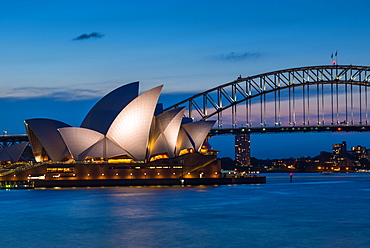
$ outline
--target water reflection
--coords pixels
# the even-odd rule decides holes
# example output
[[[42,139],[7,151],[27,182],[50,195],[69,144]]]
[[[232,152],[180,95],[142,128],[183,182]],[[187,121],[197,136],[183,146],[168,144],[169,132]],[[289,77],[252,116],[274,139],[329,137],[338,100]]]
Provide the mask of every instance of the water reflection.
[[[289,176],[283,174],[275,175],[268,175],[267,184],[255,185],[238,185],[187,187],[133,187],[54,189],[16,191],[0,191],[1,203],[2,229],[1,247],[36,247],[162,247],[319,247],[367,247],[369,243],[370,221],[366,216],[370,215],[369,175],[361,174],[349,174],[325,176],[314,174],[294,175],[293,183],[289,183]]]

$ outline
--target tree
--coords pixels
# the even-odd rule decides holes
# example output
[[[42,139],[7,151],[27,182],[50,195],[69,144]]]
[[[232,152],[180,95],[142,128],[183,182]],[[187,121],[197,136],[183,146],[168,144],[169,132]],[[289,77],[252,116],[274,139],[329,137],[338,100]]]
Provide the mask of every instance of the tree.
[[[226,170],[234,170],[236,168],[236,164],[234,160],[233,160],[229,157],[222,157],[224,158],[220,158],[221,162],[221,169]]]

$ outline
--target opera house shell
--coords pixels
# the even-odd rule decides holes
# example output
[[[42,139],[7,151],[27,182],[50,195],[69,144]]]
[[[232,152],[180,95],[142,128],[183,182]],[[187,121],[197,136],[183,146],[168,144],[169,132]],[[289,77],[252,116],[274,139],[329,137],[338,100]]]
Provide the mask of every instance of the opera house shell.
[[[18,162],[22,154],[26,147],[29,143],[27,142],[22,142],[24,143],[15,144],[8,147],[0,147],[0,161],[8,161],[12,163],[14,163]]]
[[[92,161],[97,160],[106,161],[113,160],[145,163],[159,159],[171,159],[190,152],[199,152],[210,130],[215,122],[211,121],[203,121],[183,123],[184,108],[175,109],[165,112],[161,111],[161,105],[157,103],[163,86],[158,86],[139,95],[139,82],[135,82],[120,87],[114,90],[101,99],[90,111],[84,119],[79,127],[74,127],[59,121],[48,119],[31,119],[25,120],[26,129],[36,162],[85,161]]]
[[[248,179],[222,177],[220,160],[217,160],[217,153],[208,142],[208,134],[215,121],[194,121],[190,118],[184,118],[184,107],[163,111],[162,105],[157,103],[163,86],[158,86],[139,95],[139,83],[135,82],[119,87],[102,98],[88,113],[79,127],[73,127],[63,122],[55,120],[40,118],[24,120],[30,146],[34,157],[34,161],[18,161],[25,148],[29,148],[27,142],[0,149],[0,160],[13,163],[0,167],[0,188],[15,189],[42,187],[90,187],[172,185],[207,185],[241,183],[261,183],[256,178]],[[32,157],[30,149],[26,150],[27,157]]]

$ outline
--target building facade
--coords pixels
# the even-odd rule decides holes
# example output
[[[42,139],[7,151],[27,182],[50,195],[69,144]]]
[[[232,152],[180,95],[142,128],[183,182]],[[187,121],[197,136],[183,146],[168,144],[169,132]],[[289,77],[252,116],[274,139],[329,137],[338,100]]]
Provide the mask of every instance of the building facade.
[[[236,165],[239,166],[250,166],[250,134],[248,133],[240,133],[235,135],[235,157]]]
[[[101,99],[90,111],[84,119],[80,127],[73,127],[61,121],[40,118],[24,120],[35,161],[20,164],[1,172],[1,180],[12,181],[38,180],[51,181],[119,180],[130,179],[166,179],[199,178],[218,178],[220,169],[220,165],[217,159],[217,154],[206,141],[209,132],[215,121],[194,121],[188,118],[184,118],[184,107],[163,112],[163,107],[157,103],[163,86],[159,86],[138,95],[139,82],[135,82],[120,87],[114,90]],[[0,156],[5,158],[8,151],[19,150],[14,148],[20,147],[24,149],[23,144],[11,149],[0,151]]]

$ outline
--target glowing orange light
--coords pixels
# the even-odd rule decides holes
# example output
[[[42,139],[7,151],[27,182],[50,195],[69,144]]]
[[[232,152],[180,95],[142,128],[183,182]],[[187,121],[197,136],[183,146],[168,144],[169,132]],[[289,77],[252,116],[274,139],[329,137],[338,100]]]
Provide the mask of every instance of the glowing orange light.
[[[340,131],[343,129],[339,127],[337,130]]]

